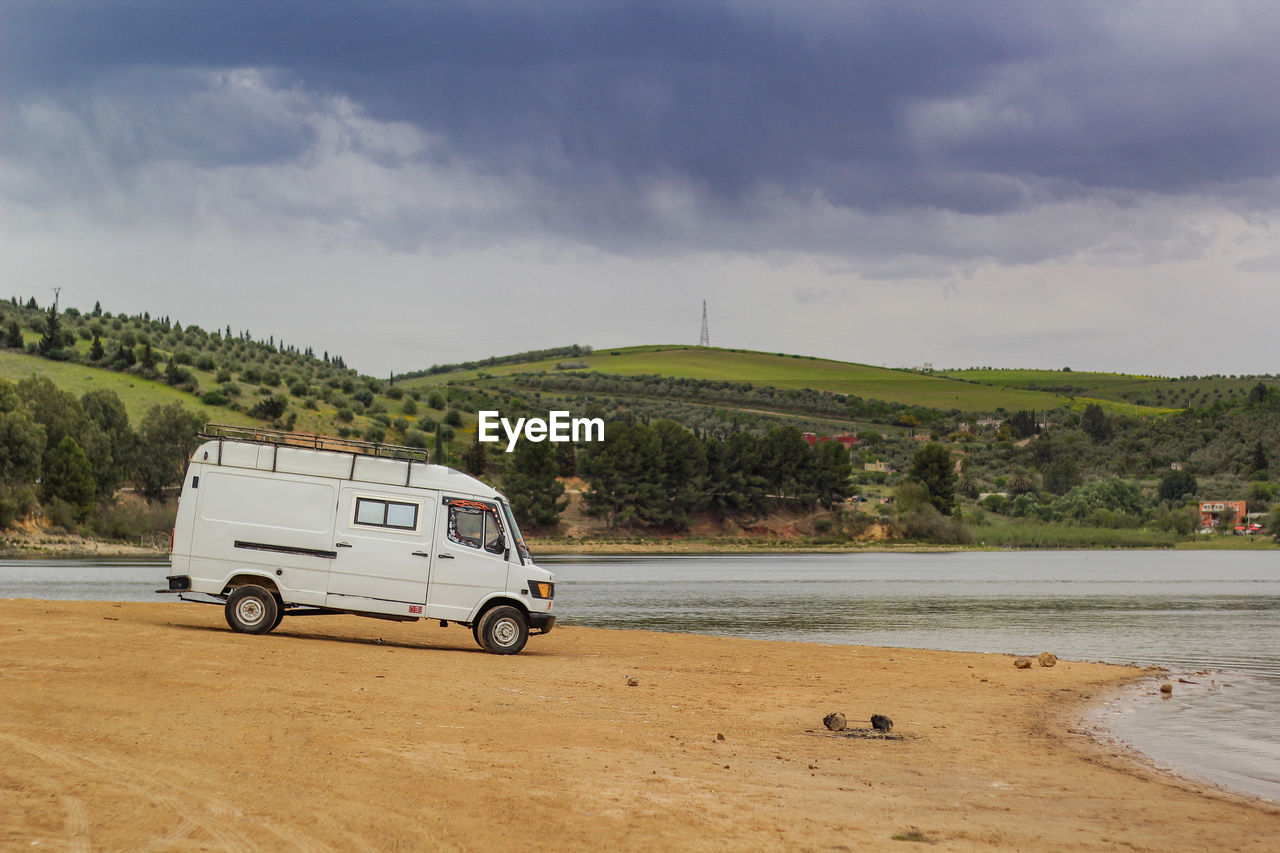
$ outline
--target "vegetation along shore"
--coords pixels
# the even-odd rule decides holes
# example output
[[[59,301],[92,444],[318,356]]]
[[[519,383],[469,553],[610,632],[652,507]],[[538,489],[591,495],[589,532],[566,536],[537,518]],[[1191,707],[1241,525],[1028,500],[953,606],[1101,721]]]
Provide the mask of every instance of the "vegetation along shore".
[[[987,548],[1274,547],[1280,524],[1271,460],[1280,452],[1280,380],[1274,375],[1178,377],[976,368],[951,371],[899,370],[799,356],[702,347],[656,346],[597,350],[577,345],[406,371],[381,379],[358,374],[337,354],[228,328],[209,330],[168,318],[64,308],[13,296],[0,311],[0,546],[10,552],[99,550],[109,544],[164,551],[185,461],[206,422],[258,425],[427,448],[434,460],[468,471],[504,490],[535,543],[554,551],[846,549],[946,546]],[[556,444],[521,440],[512,453],[476,440],[477,412],[498,410],[505,418],[541,417],[558,410],[606,421],[604,441]]]

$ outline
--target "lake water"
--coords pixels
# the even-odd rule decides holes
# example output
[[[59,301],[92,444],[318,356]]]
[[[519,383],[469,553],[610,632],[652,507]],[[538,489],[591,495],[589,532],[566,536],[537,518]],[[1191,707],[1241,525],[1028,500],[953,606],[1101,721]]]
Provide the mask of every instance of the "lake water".
[[[551,556],[538,560],[557,572],[557,608],[562,624],[712,634],[779,640],[1027,654],[1048,650],[1063,658],[1166,666],[1193,684],[1178,684],[1171,700],[1129,696],[1101,710],[1106,723],[1117,735],[1160,762],[1258,796],[1280,801],[1280,554],[1269,552],[1078,551],[992,553],[605,557]],[[102,600],[158,600],[167,566],[163,560],[0,560],[0,597]]]

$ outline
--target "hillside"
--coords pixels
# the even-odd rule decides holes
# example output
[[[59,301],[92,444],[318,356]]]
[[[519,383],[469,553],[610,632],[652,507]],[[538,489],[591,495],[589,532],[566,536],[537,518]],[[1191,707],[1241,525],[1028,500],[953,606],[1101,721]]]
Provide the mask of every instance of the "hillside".
[[[969,413],[990,413],[1003,410],[1083,409],[1094,395],[1073,395],[1042,390],[1029,382],[976,382],[966,375],[946,376],[803,356],[730,349],[668,345],[631,347],[603,350],[572,358],[556,358],[444,373],[404,380],[405,387],[427,387],[450,383],[466,385],[492,377],[512,376],[525,373],[586,372],[614,376],[655,376],[712,381],[735,382],[780,389],[810,389],[915,407]],[[1171,408],[1139,405],[1115,395],[1096,400],[1109,412],[1138,415],[1167,413]]]
[[[809,536],[852,541],[868,533],[957,542],[974,540],[964,525],[981,526],[1000,541],[1045,544],[1077,543],[1080,528],[1116,530],[1090,542],[1156,545],[1193,531],[1198,519],[1190,498],[1248,499],[1250,513],[1265,512],[1277,494],[1268,466],[1280,447],[1280,386],[1275,377],[1160,378],[1084,372],[978,369],[932,374],[778,353],[680,346],[642,346],[595,351],[578,345],[445,365],[382,379],[360,375],[337,356],[225,329],[211,331],[159,317],[49,309],[13,298],[0,306],[0,394],[0,416],[14,441],[0,478],[0,522],[40,517],[57,517],[61,526],[126,540],[168,529],[171,517],[114,500],[121,485],[153,500],[171,495],[201,422],[261,425],[430,448],[435,461],[471,472],[504,489],[545,535],[560,529],[559,489],[577,477],[575,505],[615,537],[635,526],[682,536],[695,529]],[[614,421],[604,441],[573,446],[523,442],[515,454],[476,441],[476,414],[485,409],[516,420],[557,410]],[[932,506],[955,517],[923,514],[903,478],[928,443],[938,469],[956,477]],[[840,442],[806,444],[802,434],[856,436]],[[782,528],[759,520],[782,513]]]
[[[945,377],[1002,388],[1028,390],[1133,405],[1135,414],[1150,406],[1160,411],[1206,406],[1224,399],[1244,396],[1260,379],[1274,381],[1268,377],[1244,376],[1222,376],[1169,378],[1090,372],[995,369],[968,369],[942,372]]]

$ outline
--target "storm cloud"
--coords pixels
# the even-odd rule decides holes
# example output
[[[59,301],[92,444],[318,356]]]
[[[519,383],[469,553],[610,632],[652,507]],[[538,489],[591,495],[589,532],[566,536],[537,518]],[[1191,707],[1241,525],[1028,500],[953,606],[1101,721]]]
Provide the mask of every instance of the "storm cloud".
[[[1,199],[9,229],[46,232],[70,220],[129,229],[151,220],[197,228],[248,228],[329,245],[369,245],[400,253],[474,251],[539,243],[633,258],[686,253],[820,257],[825,265],[853,264],[864,281],[927,281],[952,288],[990,266],[1097,263],[1133,267],[1203,257],[1226,215],[1265,226],[1280,207],[1279,7],[1264,3],[732,2],[177,3],[11,2],[0,5],[6,47],[0,55]]]

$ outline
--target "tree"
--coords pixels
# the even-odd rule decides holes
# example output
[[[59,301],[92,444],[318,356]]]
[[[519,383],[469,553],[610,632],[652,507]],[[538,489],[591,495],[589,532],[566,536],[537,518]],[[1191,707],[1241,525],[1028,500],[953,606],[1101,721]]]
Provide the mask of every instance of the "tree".
[[[936,443],[928,443],[914,454],[908,477],[912,480],[921,484],[928,490],[929,501],[937,510],[945,515],[953,512],[955,505],[955,489],[957,478],[950,451],[943,445]]]
[[[45,431],[26,408],[20,406],[15,409],[0,413],[0,483],[11,484],[33,483],[40,478],[42,459],[46,445]]]
[[[577,476],[577,452],[572,442],[560,442],[555,445],[555,454],[559,477],[570,478]]]
[[[162,498],[166,490],[181,484],[191,454],[199,443],[198,433],[202,425],[201,418],[178,403],[173,403],[163,407],[153,406],[141,421],[133,454],[135,477],[138,486],[148,499]]]
[[[1179,504],[1195,495],[1198,490],[1198,483],[1196,477],[1191,472],[1176,470],[1169,470],[1161,478],[1157,493],[1157,500],[1164,503]]]
[[[656,477],[657,493],[653,501],[641,507],[641,517],[648,523],[665,525],[678,529],[687,528],[691,521],[690,514],[705,505],[704,479],[706,472],[705,447],[689,431],[674,421],[665,419],[657,422],[651,428],[656,444],[657,456],[654,460],[653,473]]]
[[[481,476],[485,471],[487,462],[485,444],[477,438],[469,448],[465,458],[465,464],[467,472],[477,477]]]
[[[659,450],[651,429],[647,425],[618,421],[607,424],[604,441],[589,444],[579,457],[579,473],[590,487],[583,497],[587,514],[604,517],[610,528],[644,519],[641,507],[653,505],[659,499],[660,489],[652,472]]]
[[[91,361],[97,362],[102,360],[105,354],[105,351],[99,335],[96,331],[93,336],[89,352],[89,357]]]
[[[503,478],[504,490],[518,519],[539,527],[547,527],[555,525],[569,500],[563,499],[564,485],[556,479],[558,471],[553,450],[548,442],[521,441],[517,445]]]
[[[17,320],[13,318],[7,325],[5,337],[5,346],[8,348],[21,349],[25,346],[24,339],[20,326]]]
[[[1029,437],[1035,434],[1036,426],[1033,413],[1025,410],[1020,410],[1010,417],[1007,424],[1013,437],[1021,439]]]
[[[17,385],[17,393],[25,402],[34,417],[45,429],[47,440],[46,448],[53,448],[66,436],[79,437],[86,422],[84,410],[74,396],[59,389],[47,376],[31,376],[20,381]]]
[[[45,320],[45,329],[38,346],[40,354],[47,357],[52,353],[61,349],[63,342],[63,337],[61,329],[61,321],[55,304],[51,305],[46,313]]]
[[[130,448],[134,445],[135,439],[124,404],[115,392],[108,390],[94,390],[83,395],[80,402],[89,423],[83,431],[81,444],[91,459],[99,497],[110,497],[128,474],[128,463]]]
[[[66,436],[46,453],[42,482],[42,491],[45,499],[60,499],[73,506],[78,519],[83,519],[92,507],[97,490],[91,465],[78,443],[70,436]]]
[[[1095,443],[1104,443],[1112,439],[1113,433],[1113,425],[1099,404],[1091,403],[1085,408],[1081,421],[1081,428],[1091,439]]]
[[[852,470],[849,453],[843,445],[835,441],[828,441],[818,444],[813,450],[813,458],[807,472],[805,491],[815,494],[818,502],[828,509],[832,508],[837,501],[842,501],[849,495],[849,480]]]
[[[761,441],[761,465],[776,498],[783,498],[789,494],[795,496],[805,468],[812,460],[811,449],[795,427],[779,426],[770,430]]]
[[[1082,482],[1075,460],[1069,457],[1061,457],[1048,464],[1043,470],[1043,484],[1046,491],[1056,495],[1064,495]]]
[[[249,412],[252,417],[268,420],[276,420],[282,417],[287,409],[288,405],[287,401],[283,396],[273,395],[259,400]]]
[[[1255,472],[1260,471],[1266,471],[1270,463],[1261,439],[1260,438],[1256,443],[1251,455],[1251,459],[1252,467]]]

